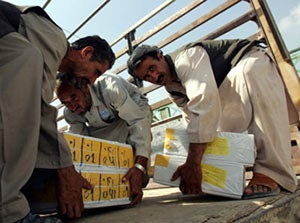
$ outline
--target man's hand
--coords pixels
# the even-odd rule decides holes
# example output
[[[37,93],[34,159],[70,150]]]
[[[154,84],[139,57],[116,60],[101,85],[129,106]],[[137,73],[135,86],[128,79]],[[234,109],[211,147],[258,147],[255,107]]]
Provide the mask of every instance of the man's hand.
[[[94,187],[76,171],[73,165],[72,166],[63,168],[57,170],[58,180],[58,199],[61,213],[66,215],[70,218],[77,218],[81,217],[81,213],[84,208],[82,196],[82,188],[87,189],[91,189]]]
[[[131,205],[134,205],[140,202],[141,202],[143,196],[142,185],[143,179],[143,175],[144,173],[140,170],[134,167],[133,167],[128,170],[128,171],[124,176],[122,180],[122,182],[124,182],[129,181],[130,185],[130,195]]]
[[[202,143],[190,143],[189,147],[189,151],[186,162],[183,165],[179,166],[172,176],[171,180],[173,181],[180,177],[181,177],[180,183],[179,187],[183,194],[202,194],[201,186],[202,180],[202,174],[201,163],[203,154],[206,147],[206,144]]]
[[[201,194],[202,192],[201,188],[202,176],[201,166],[197,164],[193,164],[186,162],[186,163],[178,167],[176,171],[174,173],[171,179],[173,181],[177,179],[179,177],[181,177],[180,183],[179,187],[183,194]]]
[[[143,195],[142,187],[143,185],[143,180],[144,172],[136,167],[133,167],[129,169],[129,170],[124,176],[122,180],[122,182],[124,182],[129,181],[130,185],[130,195],[131,205],[134,205],[140,202],[141,202]],[[148,158],[141,156],[137,156],[135,159],[135,163],[136,163],[143,166],[146,169],[148,161]]]

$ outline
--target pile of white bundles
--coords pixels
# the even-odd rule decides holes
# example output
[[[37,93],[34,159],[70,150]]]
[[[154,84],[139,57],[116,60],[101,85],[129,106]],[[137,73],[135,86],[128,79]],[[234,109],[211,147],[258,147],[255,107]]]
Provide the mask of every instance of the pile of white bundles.
[[[208,144],[202,159],[202,190],[204,193],[239,199],[242,197],[245,185],[245,168],[253,166],[255,160],[256,152],[254,142],[254,137],[252,134],[242,133],[218,132],[216,138]],[[154,181],[158,183],[173,186],[179,186],[180,178],[175,181],[170,181],[172,174],[174,173],[178,166],[184,163],[186,159],[189,142],[189,138],[184,128],[177,129],[168,128],[166,129],[164,149],[163,154],[157,154],[155,159],[154,172]]]

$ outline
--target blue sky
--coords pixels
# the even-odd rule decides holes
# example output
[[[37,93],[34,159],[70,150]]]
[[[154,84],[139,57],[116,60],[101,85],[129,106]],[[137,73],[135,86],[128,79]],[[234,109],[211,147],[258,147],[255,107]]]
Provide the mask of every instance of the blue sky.
[[[112,41],[125,31],[129,27],[165,1],[163,0],[149,0],[145,1],[139,0],[110,0],[102,10],[76,34],[75,38],[93,34],[98,34],[110,41]],[[80,0],[52,0],[46,9],[49,14],[65,31],[67,35],[95,10],[103,1],[95,0],[88,0],[84,1]],[[287,43],[287,48],[290,50],[300,46],[300,0],[288,0],[284,1],[280,0],[267,0],[270,8],[283,36]],[[141,28],[140,33],[144,32],[152,26],[167,18],[179,9],[190,2],[192,0],[177,0],[172,3],[168,9],[163,10],[156,18],[148,22],[148,24]],[[21,5],[43,5],[47,0],[8,0],[8,2]],[[225,1],[224,0],[208,0],[205,4],[209,8]],[[195,19],[199,11],[196,10],[195,13],[185,19],[185,21],[191,21],[191,19]],[[229,13],[237,13],[241,9],[237,6],[236,9]]]
[[[97,34],[104,38],[110,43],[126,31],[130,27],[156,8],[166,1],[164,0],[110,0],[101,11],[82,28],[70,39],[71,42],[83,36]],[[105,0],[100,1],[98,0],[52,0],[45,9],[56,23],[62,27],[68,37],[74,31],[77,26],[97,9]],[[268,4],[280,31],[288,50],[292,50],[300,46],[300,0],[267,0]],[[214,29],[233,19],[239,15],[248,11],[250,6],[244,1],[235,6],[227,12],[191,32],[173,43],[168,45],[162,49],[165,52],[169,52],[188,42],[193,41],[200,38]],[[147,44],[156,44],[163,40],[172,33],[183,28],[192,21],[224,2],[226,0],[207,0],[202,6],[195,9],[188,15],[176,22],[145,42]],[[178,0],[172,2],[166,9],[162,10],[159,14],[139,28],[135,34],[137,39],[192,1],[193,0]],[[250,22],[226,35],[220,38],[242,38],[247,37],[253,33],[257,28],[254,22]],[[21,5],[38,5],[43,6],[47,0],[7,0],[11,3]],[[165,91],[162,90],[148,95],[151,104],[161,99],[161,96],[165,96]],[[117,52],[126,45],[126,40],[122,39],[119,43],[113,46],[114,52]],[[117,61],[112,70],[122,65],[126,62],[128,55],[125,55]],[[125,79],[129,76],[126,71],[121,74]]]

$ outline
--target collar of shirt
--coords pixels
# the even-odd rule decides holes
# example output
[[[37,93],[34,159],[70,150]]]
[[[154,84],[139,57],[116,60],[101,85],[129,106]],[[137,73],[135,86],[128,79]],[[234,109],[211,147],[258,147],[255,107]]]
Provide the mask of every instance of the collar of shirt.
[[[101,105],[101,103],[95,91],[94,92],[94,88],[90,85],[88,85],[88,86],[90,93],[92,101],[92,106],[97,106]]]

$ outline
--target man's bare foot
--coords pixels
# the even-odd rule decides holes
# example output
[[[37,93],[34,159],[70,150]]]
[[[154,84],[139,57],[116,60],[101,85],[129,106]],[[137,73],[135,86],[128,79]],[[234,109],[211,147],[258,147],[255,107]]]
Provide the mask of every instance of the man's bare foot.
[[[254,173],[253,177],[247,186],[244,191],[243,199],[249,199],[265,197],[279,194],[281,190],[277,183],[272,179],[265,175],[260,173]]]

